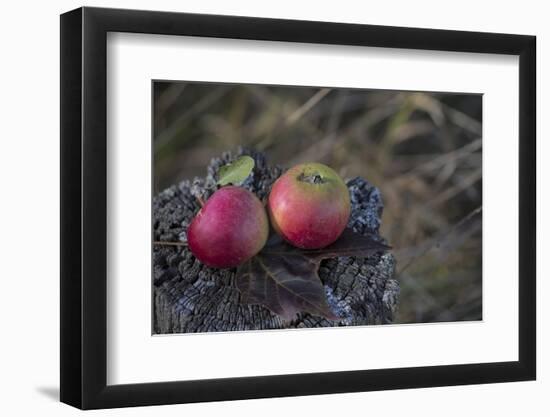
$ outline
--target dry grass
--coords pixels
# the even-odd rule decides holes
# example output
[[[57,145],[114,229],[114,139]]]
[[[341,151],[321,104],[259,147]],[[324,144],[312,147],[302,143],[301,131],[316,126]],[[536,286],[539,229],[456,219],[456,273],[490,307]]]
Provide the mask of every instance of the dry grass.
[[[319,88],[223,85],[209,84],[159,83],[155,87],[154,142],[156,192],[184,178],[204,175],[208,161],[222,152],[243,145],[264,151],[271,162],[288,167],[300,162],[317,161],[330,165],[345,177],[363,176],[381,189],[385,204],[382,232],[395,249],[402,292],[398,319],[402,322],[473,320],[481,318],[481,189],[482,164],[481,97],[476,95]]]

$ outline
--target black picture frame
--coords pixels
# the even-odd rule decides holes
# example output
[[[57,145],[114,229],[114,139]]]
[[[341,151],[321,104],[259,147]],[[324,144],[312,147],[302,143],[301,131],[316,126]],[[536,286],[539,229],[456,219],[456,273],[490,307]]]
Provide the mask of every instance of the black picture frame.
[[[290,396],[532,380],[536,378],[536,127],[536,38],[532,36],[272,19],[96,8],[85,7],[61,15],[61,357],[61,401],[82,409],[104,408]],[[266,376],[119,385],[107,386],[106,241],[107,237],[106,40],[108,32],[121,32],[362,46],[517,55],[519,59],[519,319],[519,361],[505,362]]]

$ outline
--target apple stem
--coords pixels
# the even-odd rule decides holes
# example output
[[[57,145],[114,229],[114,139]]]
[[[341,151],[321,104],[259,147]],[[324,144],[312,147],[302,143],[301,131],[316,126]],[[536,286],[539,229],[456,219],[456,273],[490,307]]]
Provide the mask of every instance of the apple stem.
[[[317,173],[314,173],[310,175],[306,175],[303,173],[297,178],[300,182],[301,181],[313,184],[320,184],[325,182],[325,181],[321,175]]]
[[[183,242],[170,242],[158,241],[154,241],[153,244],[155,245],[174,246],[187,246],[187,244]]]
[[[197,199],[202,209],[203,206],[204,208],[205,202],[202,198],[201,196],[196,196]]]

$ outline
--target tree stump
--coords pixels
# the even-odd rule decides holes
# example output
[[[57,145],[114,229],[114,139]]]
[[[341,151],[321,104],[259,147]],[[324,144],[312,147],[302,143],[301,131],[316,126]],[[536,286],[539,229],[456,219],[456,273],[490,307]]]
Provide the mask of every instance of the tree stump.
[[[153,248],[154,334],[223,331],[384,324],[393,322],[398,301],[399,283],[393,278],[395,261],[391,252],[373,254],[367,258],[343,257],[325,260],[320,264],[319,273],[331,309],[341,319],[331,320],[301,312],[292,322],[285,321],[265,307],[258,305],[241,303],[241,297],[235,283],[235,269],[216,269],[205,266],[193,256],[186,246],[171,246],[154,244]],[[284,172],[279,166],[268,166],[264,154],[240,148],[236,153],[227,152],[212,160],[208,166],[206,179],[196,178],[192,181],[184,181],[161,192],[153,198],[154,241],[167,242],[186,242],[186,229],[200,207],[197,196],[207,199],[216,189],[216,174],[219,168],[243,154],[249,155],[255,159],[256,164],[252,173],[242,186],[252,191],[262,200],[266,199],[272,184]],[[350,191],[352,211],[348,226],[363,234],[369,233],[378,235],[383,206],[379,190],[360,177],[345,181]]]

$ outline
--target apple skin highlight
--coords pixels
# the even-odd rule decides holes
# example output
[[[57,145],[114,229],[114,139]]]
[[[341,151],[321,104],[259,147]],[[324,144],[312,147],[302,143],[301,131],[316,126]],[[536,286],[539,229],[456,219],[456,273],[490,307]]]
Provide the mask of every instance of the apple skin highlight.
[[[238,266],[258,253],[266,243],[269,231],[269,223],[265,209],[259,199],[251,192],[243,188],[234,186],[227,186],[218,190],[212,195],[194,218],[189,227],[187,233],[188,244],[191,251],[200,261],[209,266],[219,268],[228,268]]]
[[[351,206],[348,188],[338,174],[328,166],[318,163],[306,163],[291,168],[275,182],[270,193],[268,203],[268,210],[272,226],[284,239],[294,246],[305,249],[318,249],[329,245],[338,239],[348,223],[351,211]]]

